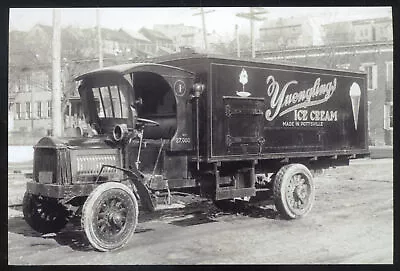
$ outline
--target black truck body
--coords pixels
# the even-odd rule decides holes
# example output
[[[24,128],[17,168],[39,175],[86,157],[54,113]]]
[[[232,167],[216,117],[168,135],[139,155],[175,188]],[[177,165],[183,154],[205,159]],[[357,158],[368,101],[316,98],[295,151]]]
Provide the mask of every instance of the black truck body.
[[[165,64],[178,67],[197,73],[197,80],[206,83],[207,87],[200,100],[200,134],[202,134],[200,145],[200,157],[209,162],[215,161],[238,159],[262,159],[333,155],[363,154],[368,153],[367,103],[366,74],[345,71],[321,69],[260,62],[230,59],[193,57],[161,62]],[[350,91],[352,84],[357,84],[362,91],[353,106]],[[245,85],[240,82],[240,74],[247,78]],[[249,97],[239,97],[240,92],[249,92]]]

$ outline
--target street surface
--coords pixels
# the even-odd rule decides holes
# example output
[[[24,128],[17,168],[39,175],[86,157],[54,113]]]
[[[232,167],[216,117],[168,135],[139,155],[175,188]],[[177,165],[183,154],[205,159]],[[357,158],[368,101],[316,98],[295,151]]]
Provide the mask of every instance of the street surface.
[[[26,181],[21,174],[9,174],[8,243],[8,262],[12,265],[51,265],[90,264],[99,265],[172,264],[310,264],[314,263],[327,264],[393,263],[393,159],[385,159],[352,161],[350,166],[326,170],[323,175],[315,176],[316,190],[316,199],[313,210],[304,219],[287,221],[280,218],[271,201],[262,206],[245,205],[235,211],[225,212],[218,209],[209,201],[190,196],[174,196],[172,206],[161,205],[155,213],[141,213],[135,235],[124,248],[115,252],[103,253],[94,251],[85,240],[78,220],[68,224],[61,233],[55,234],[41,235],[30,229],[23,219],[20,206],[14,204],[22,199]]]

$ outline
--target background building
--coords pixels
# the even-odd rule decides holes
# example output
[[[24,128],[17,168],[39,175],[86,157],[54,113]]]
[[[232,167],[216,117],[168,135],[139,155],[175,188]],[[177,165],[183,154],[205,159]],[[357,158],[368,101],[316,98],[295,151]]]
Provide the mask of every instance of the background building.
[[[154,25],[154,29],[158,31],[171,38],[176,46],[175,50],[178,51],[183,47],[190,47],[199,50],[203,49],[204,45],[202,33],[203,33],[201,29],[196,27],[191,26],[187,26],[182,23],[180,24],[158,24]]]
[[[139,31],[140,35],[141,34],[145,37],[152,42],[153,45],[152,52],[154,56],[159,55],[165,54],[169,54],[175,52],[175,48],[174,44],[173,39],[165,35],[161,32],[156,30],[143,27]]]
[[[261,47],[259,49],[279,49],[312,46],[313,44],[313,35],[311,22],[306,18],[292,18],[287,19],[267,20],[260,28],[260,39],[259,43]]]
[[[51,55],[52,27],[41,24],[37,24],[28,31],[10,31],[9,36],[9,74],[8,83],[9,105],[8,109],[10,118],[9,132],[14,136],[9,137],[11,141],[20,136],[25,137],[33,135],[42,136],[48,133],[51,128],[51,93],[52,87],[51,72]],[[93,28],[82,29],[70,26],[62,29],[61,36],[61,63],[62,69],[61,74],[63,98],[62,103],[62,109],[66,116],[73,115],[78,110],[74,98],[71,105],[70,98],[76,96],[76,86],[73,78],[84,72],[98,67],[97,29]],[[158,31],[142,29],[150,39],[138,32],[121,29],[117,30],[102,28],[102,34],[104,62],[104,66],[126,63],[173,52],[175,47],[172,40]],[[68,117],[65,125],[69,126],[75,122]]]
[[[388,17],[372,19],[331,23],[319,27],[310,18],[292,18],[265,21],[259,29],[259,37],[256,41],[256,58],[328,68],[346,69],[366,72],[368,77],[369,119],[370,145],[393,145],[393,40],[392,19]],[[9,120],[9,131],[13,135],[46,134],[51,127],[51,51],[52,27],[38,24],[27,31],[10,31],[9,36]],[[133,62],[147,61],[146,59],[180,53],[204,52],[204,39],[202,29],[182,24],[158,24],[152,29],[143,27],[138,32],[125,29],[117,30],[102,28],[104,66]],[[97,28],[87,28],[83,29],[69,26],[62,29],[61,37],[62,41],[62,86],[63,96],[62,105],[66,127],[76,124],[80,114],[75,83],[72,79],[79,74],[98,67]],[[237,42],[235,37],[223,37],[216,32],[207,33],[208,53],[231,55],[236,55]],[[242,57],[249,57],[251,49],[249,36],[245,33],[238,33]],[[18,137],[12,136],[11,141]]]
[[[372,20],[361,20],[350,22],[342,22],[323,26],[325,31],[324,40],[325,45],[319,46],[300,46],[278,50],[261,50],[257,52],[257,57],[267,60],[281,61],[324,68],[331,68],[344,69],[358,71],[363,71],[367,73],[368,87],[369,113],[369,136],[371,145],[393,145],[393,42],[391,18],[379,18]]]
[[[326,24],[322,26],[324,35],[324,43],[327,44],[334,44],[351,43],[355,41],[353,32],[353,24],[350,22],[335,22],[337,23]]]

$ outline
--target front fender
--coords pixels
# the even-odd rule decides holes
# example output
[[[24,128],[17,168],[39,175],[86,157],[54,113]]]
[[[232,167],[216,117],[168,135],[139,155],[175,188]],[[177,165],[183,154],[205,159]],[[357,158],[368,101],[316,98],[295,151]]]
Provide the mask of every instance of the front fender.
[[[135,186],[139,195],[140,201],[144,209],[151,212],[155,210],[155,205],[152,200],[151,197],[149,189],[145,186],[144,181],[144,175],[138,170],[136,168],[128,169],[123,168],[111,165],[103,165],[100,171],[96,180],[96,183],[99,178],[101,174],[104,167],[109,167],[114,168],[123,172],[128,175],[130,183]]]
[[[131,178],[130,180],[132,184],[136,187],[141,203],[145,210],[152,212],[155,210],[155,204],[152,200],[151,197],[150,192],[146,186],[144,185],[143,180],[140,180],[136,178]]]

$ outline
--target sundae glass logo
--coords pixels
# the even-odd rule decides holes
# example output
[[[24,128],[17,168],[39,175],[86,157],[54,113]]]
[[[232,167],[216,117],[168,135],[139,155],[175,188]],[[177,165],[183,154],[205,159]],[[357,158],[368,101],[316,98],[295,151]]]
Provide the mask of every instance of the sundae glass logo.
[[[251,93],[246,91],[245,90],[245,86],[248,82],[248,76],[247,72],[243,67],[242,70],[239,76],[239,81],[242,85],[242,90],[240,91],[236,91],[236,94],[241,97],[247,97],[251,95]]]
[[[266,120],[270,121],[274,120],[277,116],[281,116],[298,109],[305,108],[327,102],[336,90],[337,82],[336,77],[331,81],[321,85],[321,79],[317,77],[312,87],[304,90],[287,93],[290,86],[298,85],[298,81],[294,80],[287,82],[281,89],[279,84],[271,74],[266,80],[267,88],[267,95],[271,97],[270,104],[270,108],[266,110],[265,115]]]
[[[350,88],[349,95],[351,99],[353,116],[354,122],[355,130],[357,130],[358,122],[359,109],[360,105],[361,90],[359,85],[355,82],[354,81]]]

